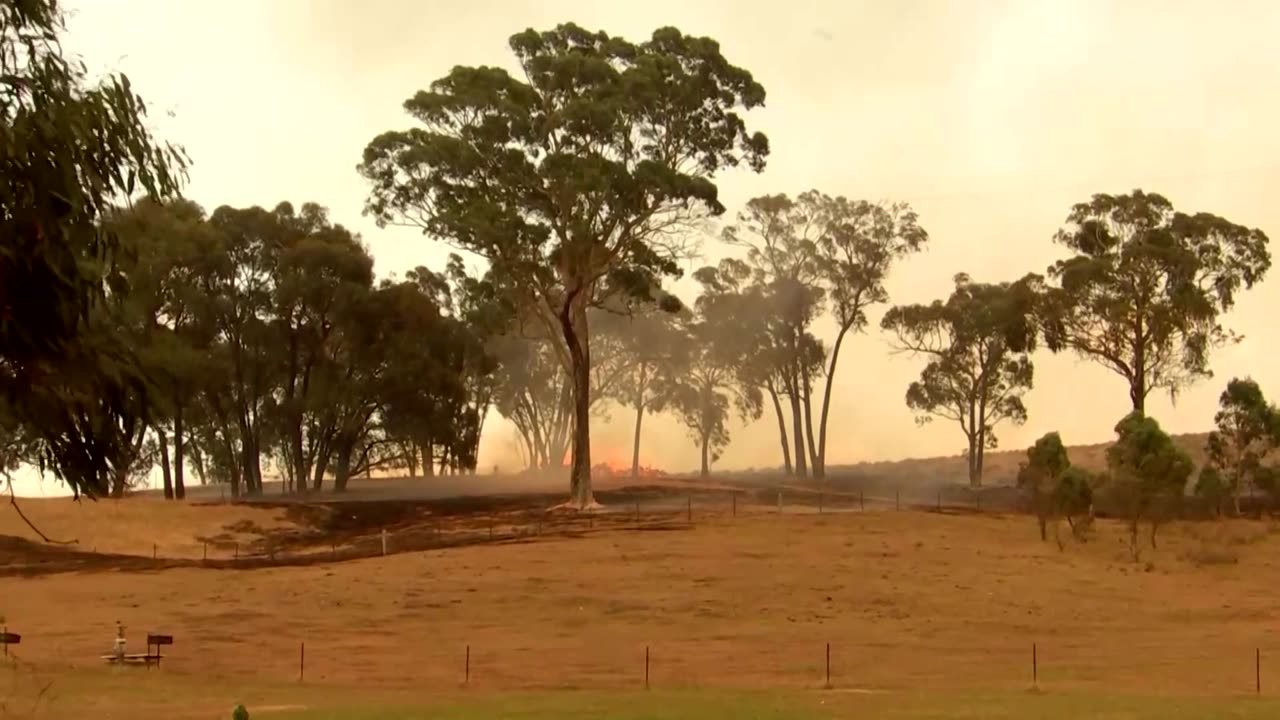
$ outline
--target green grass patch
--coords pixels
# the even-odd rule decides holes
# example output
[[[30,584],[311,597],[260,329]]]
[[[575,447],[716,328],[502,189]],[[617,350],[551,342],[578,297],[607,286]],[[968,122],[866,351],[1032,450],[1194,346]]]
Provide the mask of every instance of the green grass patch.
[[[1015,692],[982,694],[928,693],[891,693],[870,695],[835,692],[733,692],[709,690],[701,691],[630,693],[554,692],[441,700],[415,707],[356,707],[268,714],[280,720],[566,720],[821,720],[843,718],[873,718],[887,720],[1070,720],[1085,718],[1104,720],[1266,720],[1280,717],[1280,700],[1249,698],[1216,698],[1150,697]]]

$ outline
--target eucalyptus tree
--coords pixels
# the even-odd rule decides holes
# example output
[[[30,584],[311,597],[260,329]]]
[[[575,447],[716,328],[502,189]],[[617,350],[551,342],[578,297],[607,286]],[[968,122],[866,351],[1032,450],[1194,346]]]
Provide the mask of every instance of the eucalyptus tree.
[[[896,346],[902,351],[929,359],[918,380],[910,384],[906,396],[907,405],[918,413],[917,420],[923,424],[936,416],[957,423],[967,439],[968,478],[972,487],[982,486],[984,451],[998,446],[995,425],[1006,420],[1020,425],[1028,415],[1021,397],[1033,386],[1033,367],[1029,356],[1037,339],[1035,314],[1041,279],[1033,274],[1013,283],[975,283],[963,272],[955,277],[955,289],[946,301],[936,300],[930,304],[892,307],[882,319],[882,328],[894,334]]]
[[[1051,351],[1071,350],[1125,378],[1134,411],[1143,412],[1149,392],[1162,388],[1173,396],[1200,378],[1211,376],[1209,361],[1211,351],[1240,339],[1219,323],[1220,316],[1234,305],[1236,294],[1262,280],[1271,265],[1266,234],[1208,213],[1185,214],[1160,195],[1137,190],[1125,195],[1095,194],[1090,201],[1075,205],[1055,239],[1073,254],[1051,266],[1049,274],[1058,284],[1045,295],[1045,338]]]
[[[119,436],[119,422],[83,422],[87,402],[118,417],[135,414],[139,397],[145,404],[146,382],[128,345],[84,335],[94,306],[103,302],[107,280],[114,278],[115,238],[102,221],[111,209],[137,194],[159,198],[177,196],[186,166],[182,150],[156,140],[149,129],[144,104],[124,75],[112,74],[91,81],[83,64],[68,57],[60,43],[67,12],[59,0],[0,1],[0,131],[0,158],[6,171],[0,187],[0,397],[12,415],[38,442],[40,460],[76,493],[97,496],[107,493],[116,475],[113,458],[133,440]]]
[[[681,229],[723,211],[713,179],[717,172],[742,164],[761,171],[769,148],[763,134],[748,132],[739,111],[763,105],[765,92],[748,72],[729,63],[714,40],[689,36],[672,27],[656,30],[648,40],[637,43],[566,23],[548,31],[527,30],[509,38],[520,78],[500,68],[459,66],[407,101],[404,107],[424,127],[381,134],[367,145],[359,170],[372,186],[367,209],[381,224],[398,223],[418,227],[428,236],[463,247],[488,261],[492,273],[502,277],[516,307],[524,308],[544,328],[573,383],[574,419],[570,505],[581,508],[595,504],[591,490],[590,434],[592,357],[587,309],[619,294],[658,301],[657,288],[662,277],[676,275],[688,242]]]

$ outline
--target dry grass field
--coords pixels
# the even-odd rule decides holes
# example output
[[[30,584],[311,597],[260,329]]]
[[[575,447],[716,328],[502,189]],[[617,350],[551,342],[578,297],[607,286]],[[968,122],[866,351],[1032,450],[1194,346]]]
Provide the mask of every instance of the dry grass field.
[[[32,718],[128,717],[223,718],[237,699],[262,710],[253,717],[341,718],[476,717],[1077,717],[1082,708],[1108,708],[1112,717],[1271,717],[1280,707],[1253,700],[1227,714],[1221,698],[1253,694],[1255,648],[1261,648],[1263,688],[1280,691],[1280,650],[1274,595],[1280,583],[1280,532],[1265,522],[1181,523],[1162,531],[1160,547],[1133,564],[1118,525],[1103,522],[1087,545],[1041,543],[1030,518],[893,510],[777,516],[761,506],[733,517],[700,513],[693,526],[647,531],[605,523],[585,532],[344,562],[240,570],[189,567],[150,571],[94,570],[0,579],[0,616],[25,637],[0,680],[5,713]],[[82,546],[144,554],[155,540],[196,553],[201,539],[241,529],[246,537],[292,522],[280,508],[176,505],[147,499],[73,506],[70,501],[28,501],[23,508],[52,535],[77,536]],[[109,649],[117,619],[125,624],[132,651],[150,630],[177,638],[160,672],[107,670],[97,657]],[[1054,702],[1030,695],[1032,643],[1037,645],[1040,689]],[[0,535],[22,533],[8,509],[0,514]],[[821,694],[828,642],[834,691]],[[650,654],[650,695],[642,691],[646,646]],[[301,644],[305,643],[305,680],[298,683]],[[462,683],[470,646],[470,684]]]

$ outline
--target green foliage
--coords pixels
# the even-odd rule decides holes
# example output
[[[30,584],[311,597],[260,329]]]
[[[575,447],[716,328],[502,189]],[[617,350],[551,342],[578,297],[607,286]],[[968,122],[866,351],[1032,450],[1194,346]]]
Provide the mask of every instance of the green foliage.
[[[1219,324],[1219,316],[1231,308],[1239,291],[1250,288],[1264,277],[1271,264],[1267,235],[1207,213],[1186,214],[1175,210],[1165,197],[1136,190],[1126,195],[1097,194],[1088,202],[1075,205],[1055,239],[1074,254],[1049,269],[1059,286],[1047,293],[1042,307],[1048,347],[1055,352],[1068,349],[1121,375],[1127,381],[1134,410],[1142,411],[1148,393],[1161,388],[1173,395],[1198,379],[1209,376],[1210,351],[1239,339]]]
[[[1215,514],[1221,515],[1223,506],[1233,495],[1232,488],[1219,469],[1212,465],[1204,465],[1200,471],[1194,489],[1195,496],[1206,502],[1213,510]]]
[[[1280,444],[1280,411],[1267,401],[1257,383],[1250,378],[1230,380],[1220,397],[1220,410],[1214,415],[1215,429],[1210,433],[1206,445],[1208,461],[1227,496],[1233,501],[1235,512],[1239,514],[1239,499],[1242,492],[1251,486],[1261,488],[1270,478],[1260,481],[1260,477],[1272,471],[1263,464],[1266,455]]]
[[[86,421],[80,414],[93,406],[114,415],[133,412],[116,404],[143,393],[146,384],[127,343],[103,337],[85,337],[85,326],[108,285],[121,286],[115,267],[115,238],[101,222],[113,205],[138,192],[157,197],[176,195],[186,163],[180,150],[154,141],[145,123],[145,107],[125,76],[111,75],[91,84],[82,64],[66,58],[58,39],[65,29],[65,10],[57,0],[0,3],[0,96],[0,157],[6,170],[0,196],[0,384],[3,402],[37,440],[39,458],[75,492],[97,497],[108,490],[113,473],[111,456],[130,441],[115,434],[119,424],[105,419]]]
[[[242,703],[233,710],[232,720],[249,720],[250,716],[248,711]]]
[[[937,416],[959,424],[968,442],[969,478],[974,487],[981,484],[984,451],[999,446],[994,429],[999,422],[1024,423],[1028,415],[1021,396],[1033,386],[1033,368],[1029,355],[1036,343],[1035,307],[1041,278],[1032,274],[1014,283],[985,284],[972,282],[966,274],[955,277],[955,290],[945,302],[939,300],[927,305],[898,306],[890,309],[882,319],[882,328],[895,334],[899,350],[929,358],[919,380],[910,384],[906,396],[907,405],[918,413],[918,422],[926,422]]]
[[[860,333],[866,328],[868,309],[889,299],[884,284],[892,265],[923,248],[928,238],[913,210],[905,204],[885,205],[830,196],[811,189],[793,199],[784,194],[752,198],[722,235],[727,243],[747,249],[745,263],[723,262],[718,272],[733,279],[741,296],[743,283],[749,281],[752,298],[739,298],[747,304],[762,301],[767,305],[759,365],[755,370],[758,383],[772,394],[790,397],[798,474],[804,476],[810,463],[815,477],[824,477],[827,426],[835,374],[842,344],[849,332]],[[837,333],[829,349],[809,328],[828,309],[837,321]],[[812,397],[820,378],[824,378],[815,440]],[[776,404],[787,466],[790,472],[785,426],[780,404]]]
[[[1056,508],[1069,520],[1087,515],[1093,506],[1094,486],[1097,482],[1095,477],[1086,469],[1076,466],[1070,466],[1062,472],[1055,487],[1053,500]]]
[[[1116,501],[1121,504],[1130,524],[1130,542],[1136,560],[1138,556],[1137,535],[1139,522],[1145,518],[1152,523],[1152,542],[1162,513],[1170,503],[1182,497],[1193,469],[1191,460],[1160,427],[1157,421],[1135,411],[1121,420],[1114,428],[1118,438],[1107,450],[1107,461],[1111,474],[1110,488]]]
[[[1027,460],[1021,465],[1018,475],[1018,485],[1029,493],[1032,507],[1037,516],[1042,540],[1047,540],[1047,526],[1053,520],[1056,538],[1058,518],[1066,518],[1077,538],[1082,540],[1088,528],[1088,518],[1091,514],[1095,479],[1087,470],[1071,465],[1067,450],[1057,432],[1050,432],[1038,439],[1026,452]]]

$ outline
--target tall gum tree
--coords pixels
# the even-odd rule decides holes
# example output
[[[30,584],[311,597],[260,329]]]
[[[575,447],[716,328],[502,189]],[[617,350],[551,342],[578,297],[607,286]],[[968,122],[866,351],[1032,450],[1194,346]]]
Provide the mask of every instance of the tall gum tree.
[[[1045,295],[1045,342],[1052,351],[1071,350],[1125,378],[1133,410],[1143,413],[1147,396],[1156,388],[1168,391],[1172,397],[1198,379],[1211,376],[1209,361],[1210,351],[1241,339],[1219,324],[1220,315],[1232,308],[1237,293],[1262,280],[1271,265],[1267,235],[1208,213],[1179,213],[1162,195],[1135,190],[1127,195],[1098,194],[1073,208],[1055,240],[1074,254],[1050,267],[1049,274],[1059,283]]]
[[[775,328],[777,350],[790,359],[778,378],[791,403],[797,474],[806,475],[806,465],[816,480],[825,476],[827,426],[835,375],[843,343],[849,333],[866,330],[868,309],[889,300],[884,284],[894,264],[925,247],[928,237],[915,212],[905,203],[881,204],[809,190],[795,197],[772,195],[753,198],[739,214],[737,224],[724,230],[726,242],[746,248],[753,281],[777,305]],[[808,331],[811,323],[827,311],[836,324],[836,334],[828,346]],[[824,378],[815,434],[813,385],[819,375]]]
[[[366,209],[381,224],[406,224],[484,258],[512,289],[518,307],[528,307],[555,341],[556,355],[573,380],[574,430],[569,506],[592,507],[590,447],[590,337],[586,309],[615,294],[647,296],[663,276],[677,276],[689,225],[724,211],[712,178],[718,172],[744,163],[757,172],[763,169],[769,145],[763,133],[749,133],[739,111],[763,105],[766,92],[750,73],[727,62],[715,40],[689,36],[674,28],[661,28],[640,44],[566,23],[546,32],[527,30],[509,38],[520,78],[501,68],[459,66],[403,105],[423,127],[380,134],[366,147],[359,170],[372,186]]]
[[[997,448],[996,425],[1005,419],[1020,425],[1028,416],[1021,396],[1032,387],[1033,367],[1029,358],[1037,337],[1034,312],[1042,278],[1032,274],[1014,283],[976,284],[963,272],[955,277],[955,289],[946,301],[937,300],[929,304],[891,307],[882,320],[882,328],[896,335],[897,349],[929,359],[919,378],[908,387],[906,404],[918,413],[919,423],[938,417],[958,423],[966,437],[970,486],[981,487],[985,449]]]

